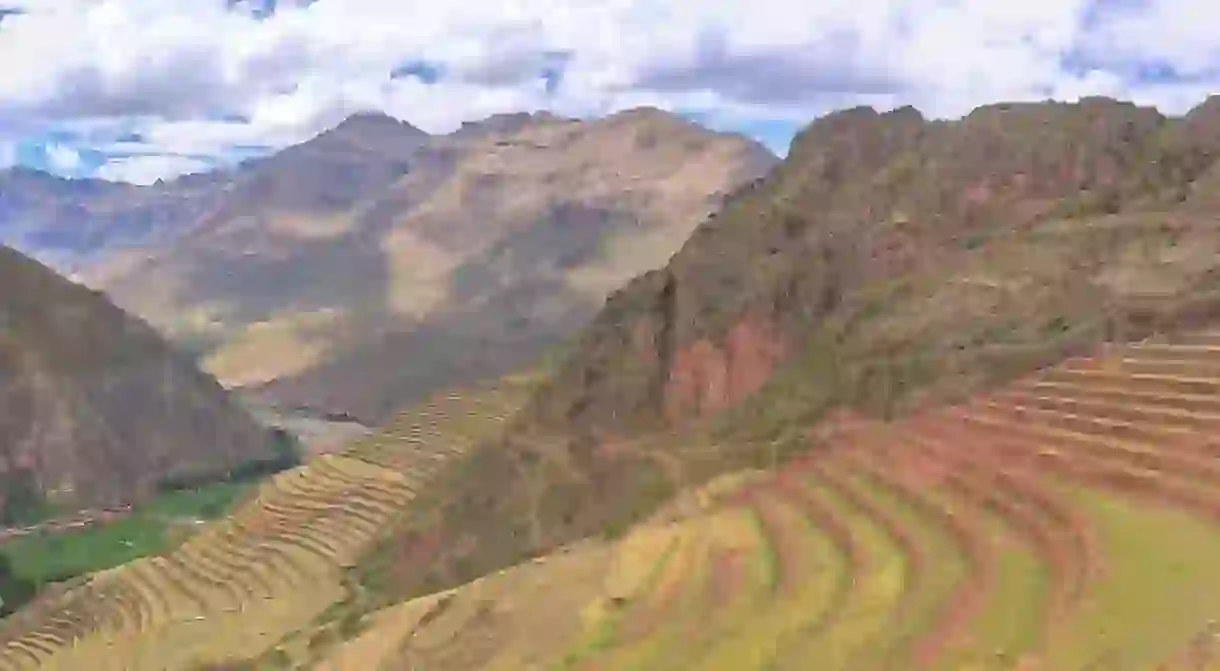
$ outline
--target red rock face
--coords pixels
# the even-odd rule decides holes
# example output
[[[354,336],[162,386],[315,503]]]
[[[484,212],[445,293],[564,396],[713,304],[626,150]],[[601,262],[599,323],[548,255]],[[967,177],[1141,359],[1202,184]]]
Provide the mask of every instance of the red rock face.
[[[641,320],[635,323],[631,336],[632,349],[645,363],[655,363],[657,358],[659,345],[655,331],[648,321]]]
[[[1113,158],[1109,157],[1104,157],[1096,164],[1094,179],[1098,187],[1107,188],[1117,185],[1121,174],[1121,168]]]
[[[762,321],[747,320],[740,322],[730,331],[727,341],[730,364],[728,368],[729,384],[729,404],[736,405],[762,387],[770,378],[781,360],[786,357],[788,349],[780,332],[772,324]]]
[[[765,384],[789,350],[782,335],[770,322],[751,315],[740,320],[728,333],[723,344],[718,345],[704,338],[678,351],[670,370],[665,391],[665,416],[671,421],[710,415],[738,404]]]
[[[594,456],[600,460],[607,461],[615,461],[626,457],[634,453],[633,447],[627,440],[620,438],[608,438],[600,442],[594,450]]]
[[[962,197],[962,204],[964,208],[985,204],[991,199],[994,191],[990,179],[984,178],[968,188],[967,188]]]

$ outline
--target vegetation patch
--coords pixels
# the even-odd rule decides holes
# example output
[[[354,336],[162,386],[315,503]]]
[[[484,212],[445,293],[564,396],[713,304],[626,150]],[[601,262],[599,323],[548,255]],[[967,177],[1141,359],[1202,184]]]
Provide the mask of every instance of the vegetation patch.
[[[13,539],[0,546],[0,555],[11,565],[13,576],[39,586],[122,565],[140,557],[159,554],[171,548],[183,532],[192,528],[196,520],[207,520],[220,518],[251,489],[248,483],[219,483],[192,489],[185,489],[163,494],[135,508],[129,516],[74,531],[51,533],[38,533]]]
[[[0,474],[0,526],[22,526],[34,524],[53,517],[58,511],[57,507],[50,503],[38,487],[35,474],[27,469],[16,468]]]
[[[32,599],[37,593],[37,584],[32,580],[14,573],[11,560],[5,555],[0,555],[0,617],[7,616]]]
[[[1211,524],[1182,510],[1162,505],[1151,505],[1094,489],[1075,489],[1070,495],[1099,527],[1107,565],[1104,575],[1095,583],[1074,624],[1056,630],[1048,646],[1047,668],[1087,668],[1090,664],[1117,671],[1148,669],[1169,658],[1191,633],[1220,618],[1220,583],[1213,568],[1220,559],[1220,537]]]

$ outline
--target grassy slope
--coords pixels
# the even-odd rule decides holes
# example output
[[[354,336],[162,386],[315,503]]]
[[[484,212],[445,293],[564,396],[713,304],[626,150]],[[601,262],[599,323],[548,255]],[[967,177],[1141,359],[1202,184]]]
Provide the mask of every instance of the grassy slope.
[[[1152,668],[1186,643],[1193,634],[1220,614],[1216,606],[1220,585],[1213,568],[1220,557],[1220,537],[1213,525],[1181,510],[1106,495],[1091,489],[1074,493],[1080,504],[1097,523],[1105,545],[1106,571],[1077,616],[1076,624],[1053,633],[1046,662],[1051,669],[1087,668],[1088,663],[1115,670]]]
[[[530,553],[531,547],[605,529],[620,529],[678,490],[724,470],[767,463],[802,449],[797,431],[810,426],[835,407],[854,406],[880,416],[899,415],[919,405],[963,398],[1107,339],[1139,338],[1152,332],[1204,322],[1217,313],[1215,284],[1220,236],[1206,218],[1142,212],[1100,217],[1088,216],[1051,220],[1032,228],[994,232],[932,266],[854,292],[807,337],[804,350],[757,395],[694,432],[640,438],[618,465],[633,475],[626,483],[616,479],[615,465],[600,463],[569,444],[542,455],[539,465],[512,459],[511,445],[480,456],[434,494],[430,509],[416,516],[421,529],[457,530],[478,539],[479,547],[457,561],[442,553],[435,572],[413,563],[428,579],[408,578],[405,593],[382,581],[378,588],[405,595],[451,584]],[[1045,568],[1026,551],[1002,553],[1000,591],[1025,597],[1021,606],[1002,596],[994,596],[1032,617],[1040,606],[1032,596],[1045,589]],[[990,611],[975,624],[981,635],[1007,649],[1033,645],[1040,637],[1028,621],[1006,621]],[[529,499],[552,502],[534,523],[535,537],[495,535],[494,528],[532,515]],[[493,471],[516,474],[495,486],[481,474]],[[974,660],[983,652],[968,645],[956,653],[959,660]],[[578,474],[565,473],[556,463],[577,464]],[[522,455],[537,459],[537,452],[522,448]],[[589,492],[588,479],[602,482]],[[541,483],[528,488],[517,482]]]
[[[909,439],[931,440],[933,419],[953,416],[949,410],[917,414],[888,428],[854,428],[821,438],[818,451],[782,470],[778,477],[738,481],[673,505],[618,540],[592,540],[568,552],[492,574],[454,592],[454,603],[483,603],[481,614],[395,625],[392,613],[421,608],[431,601],[407,602],[370,619],[370,629],[331,655],[353,654],[382,642],[376,659],[393,664],[423,663],[429,669],[515,668],[502,655],[539,661],[540,668],[806,669],[876,669],[1015,670],[1036,659],[1048,671],[1093,668],[1140,671],[1176,657],[1219,614],[1220,584],[1210,573],[1220,551],[1220,537],[1206,508],[1190,509],[1157,488],[1137,496],[1129,478],[1098,480],[1094,470],[1065,470],[1059,460],[1028,460],[1052,444],[1081,463],[1098,458],[1127,474],[1139,471],[1133,447],[1112,443],[1093,454],[1067,443],[1024,441],[1015,453],[1002,443],[1005,433],[972,426],[971,454],[915,449]],[[1081,592],[1056,611],[1052,603],[1064,595],[1066,557],[1057,541],[1072,528],[1091,539]],[[1202,439],[1220,423],[1220,414],[1198,411],[1194,447],[1151,441],[1143,448],[1168,460],[1183,459],[1190,450],[1218,450]],[[1195,376],[1220,389],[1220,335],[1211,353],[1192,353]],[[550,621],[580,622],[579,634],[555,628],[550,636],[530,635],[511,623],[543,616]],[[1200,473],[1192,487],[1209,501],[1220,501],[1220,479]],[[584,595],[565,603],[526,596],[542,580],[553,594]],[[1001,474],[1034,476],[1024,488],[990,479]],[[606,557],[635,577],[625,589]],[[566,566],[587,561],[605,568],[572,573]],[[726,548],[739,552],[737,565],[723,562]],[[1154,381],[1128,378],[1132,391]],[[1154,421],[1137,425],[1148,431],[1166,430]],[[960,468],[962,458],[973,459],[975,468]],[[954,616],[953,604],[973,603]],[[982,401],[962,411],[981,412]]]

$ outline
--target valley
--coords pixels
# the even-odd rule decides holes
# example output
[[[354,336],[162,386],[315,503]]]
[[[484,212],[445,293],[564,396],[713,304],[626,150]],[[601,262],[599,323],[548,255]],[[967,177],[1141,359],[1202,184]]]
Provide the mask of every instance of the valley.
[[[1190,669],[1190,654],[1220,660],[1220,647],[1206,641],[1220,591],[1210,568],[1220,556],[1212,443],[1220,416],[1220,332],[1197,331],[1128,345],[1111,345],[1015,381],[967,404],[923,410],[891,425],[844,412],[808,433],[809,449],[774,472],[747,470],[693,489],[617,539],[586,539],[456,588],[360,614],[360,588],[343,575],[377,527],[441,466],[497,430],[526,390],[490,389],[478,395],[446,394],[403,414],[378,435],[276,477],[251,500],[162,559],[144,560],[95,577],[41,608],[41,627],[6,625],[5,659],[18,668],[68,668],[104,647],[112,669],[141,669],[260,654],[267,668],[593,669],[598,668],[802,668],[813,658],[820,668],[983,669],[1049,668]],[[1162,614],[1149,628],[1145,608]],[[308,579],[314,589],[288,591]]]
[[[436,471],[463,454],[510,415],[525,389],[507,385],[468,395],[446,395],[403,413],[379,435],[354,443],[341,453],[318,456],[303,466],[276,474],[223,518],[182,539],[177,547],[72,581],[61,590],[40,599],[0,627],[0,661],[21,668],[73,668],[102,659],[109,669],[182,668],[257,655],[354,596],[344,575],[377,533],[381,532]]]
[[[110,514],[114,519],[68,533],[29,533],[0,542],[0,575],[23,604],[0,622],[0,669],[455,671],[687,669],[1117,671],[1220,670],[1220,460],[1220,219],[1213,202],[1220,166],[1220,107],[1213,98],[1178,117],[1117,100],[1089,97],[1078,102],[990,104],[952,121],[928,119],[913,108],[836,110],[809,123],[777,164],[745,142],[644,107],[585,122],[542,114],[494,118],[436,137],[380,114],[358,114],[312,140],[239,167],[148,187],[66,186],[21,172],[0,180],[29,185],[21,221],[26,237],[71,199],[102,197],[110,215],[171,193],[215,206],[182,232],[139,238],[138,262],[100,246],[75,260],[140,319],[12,251],[24,294],[0,296],[0,356],[3,511],[18,526],[62,527]]]
[[[308,408],[283,408],[261,402],[257,399],[241,398],[249,412],[261,423],[271,428],[281,429],[291,436],[306,457],[341,449],[345,444],[369,434],[376,429],[353,417],[335,414]]]

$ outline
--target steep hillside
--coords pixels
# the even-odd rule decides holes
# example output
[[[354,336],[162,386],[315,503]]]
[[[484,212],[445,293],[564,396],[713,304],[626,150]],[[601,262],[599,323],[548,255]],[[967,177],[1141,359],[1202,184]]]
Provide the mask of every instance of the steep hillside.
[[[776,159],[760,145],[737,136],[714,133],[657,109],[639,109],[588,122],[542,114],[501,115],[466,125],[452,135],[432,137],[389,117],[363,113],[303,144],[232,170],[142,188],[62,181],[21,171],[0,182],[0,207],[11,213],[12,237],[50,256],[76,253],[78,276],[187,346],[205,353],[204,366],[229,386],[247,387],[280,404],[319,406],[375,420],[435,389],[508,372],[565,338],[597,312],[608,293],[634,275],[662,265],[726,193],[762,175]],[[63,249],[38,246],[69,235],[72,216],[97,221],[98,238],[63,240]],[[147,235],[134,230],[140,220],[149,226]]]
[[[160,480],[170,475],[219,473],[239,463],[274,455],[270,437],[242,410],[234,404],[214,379],[198,371],[189,359],[167,346],[151,327],[116,308],[101,295],[70,282],[11,249],[0,247],[0,416],[0,516],[10,522],[41,513],[48,504],[72,508],[137,501],[152,492]]]
[[[1077,104],[1019,104],[984,107],[956,122],[929,122],[909,107],[881,115],[869,109],[851,109],[817,120],[797,137],[787,159],[763,181],[736,192],[718,214],[700,227],[666,267],[635,279],[608,301],[564,363],[517,420],[508,440],[477,453],[464,470],[431,496],[397,544],[430,538],[435,552],[393,572],[414,591],[450,585],[568,540],[622,525],[674,490],[728,468],[762,464],[803,448],[802,432],[831,409],[851,405],[872,415],[891,416],[916,405],[960,398],[1109,339],[1122,341],[1204,320],[1219,312],[1220,225],[1205,203],[1220,121],[1211,102],[1182,120],[1113,100],[1089,99]],[[387,542],[382,557],[402,546]]]
[[[631,416],[643,419],[699,417],[736,404],[769,380],[778,363],[805,351],[808,337],[830,317],[847,318],[882,290],[910,292],[926,276],[931,286],[958,273],[990,239],[1013,237],[1037,222],[1061,219],[1081,221],[1108,214],[1160,217],[1188,196],[1190,182],[1212,162],[1218,143],[1195,139],[1196,124],[1168,120],[1153,109],[1091,98],[1078,105],[1049,104],[998,105],[979,109],[958,122],[926,122],[910,107],[885,114],[862,108],[837,113],[815,122],[795,140],[788,160],[758,188],[740,195],[692,238],[667,268],[637,280],[613,298],[539,408],[545,419],[587,426]],[[1083,273],[1063,280],[1082,292],[1125,293]],[[927,328],[928,345],[957,347],[942,331]],[[888,331],[882,335],[896,342],[919,335]],[[1069,303],[1077,297],[1065,291],[1045,299]],[[1062,244],[1048,240],[1048,253],[1063,253]],[[1071,319],[1085,323],[1100,315],[1075,314]],[[1016,300],[1040,300],[1014,291]],[[1098,302],[1091,311],[1113,306]],[[633,405],[648,397],[645,409]],[[1003,310],[994,318],[1011,319]],[[968,302],[953,307],[972,310]]]
[[[397,604],[365,619],[353,640],[330,651],[328,669],[668,669],[915,670],[1178,671],[1213,669],[1220,658],[1216,603],[1220,586],[1211,567],[1220,555],[1220,533],[1215,525],[1220,485],[1216,431],[1220,424],[1220,333],[1205,330],[1137,344],[1099,348],[960,404],[927,409],[888,424],[845,413],[819,426],[809,453],[773,472],[749,472],[719,479],[674,502],[620,539],[589,539],[444,592]]]

